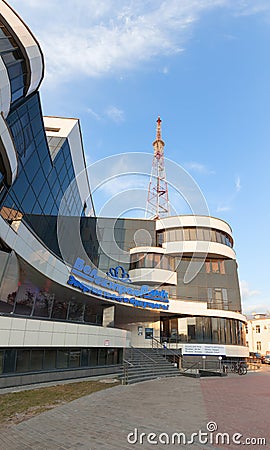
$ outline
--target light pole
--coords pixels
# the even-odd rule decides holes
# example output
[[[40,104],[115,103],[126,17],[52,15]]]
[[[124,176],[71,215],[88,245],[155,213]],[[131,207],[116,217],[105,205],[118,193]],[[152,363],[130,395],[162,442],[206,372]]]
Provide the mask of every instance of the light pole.
[[[220,356],[218,357],[219,361],[219,369],[221,373],[221,366],[222,356]]]
[[[204,355],[202,356],[203,362],[203,368],[205,371],[205,366],[206,356]]]

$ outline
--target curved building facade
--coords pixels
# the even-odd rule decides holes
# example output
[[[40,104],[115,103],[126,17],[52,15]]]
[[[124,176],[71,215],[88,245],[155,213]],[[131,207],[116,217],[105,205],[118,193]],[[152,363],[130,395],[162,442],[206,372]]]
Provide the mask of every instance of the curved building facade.
[[[244,333],[245,318],[242,314],[237,272],[237,265],[230,226],[221,220],[202,216],[184,216],[170,217],[160,220],[97,218],[95,214],[85,162],[80,125],[77,119],[50,117],[43,117],[38,90],[44,73],[43,57],[38,42],[24,23],[5,1],[0,0],[0,265],[0,386],[59,378],[111,372],[118,370],[122,363],[124,349],[132,345],[136,347],[151,347],[154,340],[180,350],[185,355],[208,355],[239,358],[247,356]],[[142,236],[138,241],[138,229]]]

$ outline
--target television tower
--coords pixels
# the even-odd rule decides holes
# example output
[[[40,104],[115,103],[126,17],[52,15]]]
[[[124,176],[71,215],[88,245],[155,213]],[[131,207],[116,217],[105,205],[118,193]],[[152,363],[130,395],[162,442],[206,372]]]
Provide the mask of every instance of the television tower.
[[[164,162],[164,148],[165,144],[161,136],[161,120],[158,116],[157,123],[156,134],[156,138],[153,144],[154,150],[154,154],[152,166],[151,176],[149,185],[147,202],[146,209],[146,217],[153,219],[157,219],[168,216],[170,213],[170,209],[168,195],[168,187],[166,177]]]

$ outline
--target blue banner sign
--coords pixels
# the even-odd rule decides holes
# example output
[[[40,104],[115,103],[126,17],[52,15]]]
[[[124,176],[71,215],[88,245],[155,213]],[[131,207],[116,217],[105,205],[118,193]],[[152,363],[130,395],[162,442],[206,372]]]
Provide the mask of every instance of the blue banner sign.
[[[143,285],[138,288],[131,287],[123,284],[117,283],[107,278],[98,275],[97,269],[85,264],[84,260],[78,257],[72,269],[72,273],[98,286],[117,292],[120,296],[125,295],[129,295],[133,297],[141,297],[145,299],[154,301],[156,302],[169,303],[168,292],[164,290],[151,289],[148,285]],[[70,284],[75,282],[80,284],[77,286],[73,285],[74,287],[78,287],[84,292],[102,291],[96,288],[87,286],[81,283],[73,277],[67,282]],[[105,290],[102,294],[95,294],[98,295],[102,295],[105,299],[107,295],[113,295],[106,292]],[[164,309],[168,309],[168,305],[161,305]],[[139,301],[140,300],[132,299],[134,300]],[[147,303],[146,301],[141,303]],[[125,299],[128,300],[133,300],[131,299]]]
[[[140,300],[133,297],[129,298],[110,293],[94,287],[85,285],[79,281],[71,274],[67,282],[69,285],[79,289],[85,293],[90,293],[101,297],[105,299],[116,301],[120,303],[129,304],[135,307],[148,308],[159,310],[168,310],[170,305],[166,304],[158,303],[153,303],[149,301],[144,300]]]
[[[150,287],[146,285],[142,285],[139,289],[135,289],[131,287],[116,283],[104,277],[98,276],[98,272],[97,269],[85,264],[84,260],[78,257],[72,269],[73,273],[87,280],[105,288],[118,292],[120,295],[125,294],[138,297],[142,297],[153,300],[157,301],[161,301],[167,303],[169,302],[168,297],[168,293],[164,290],[159,291],[159,290],[148,288]]]

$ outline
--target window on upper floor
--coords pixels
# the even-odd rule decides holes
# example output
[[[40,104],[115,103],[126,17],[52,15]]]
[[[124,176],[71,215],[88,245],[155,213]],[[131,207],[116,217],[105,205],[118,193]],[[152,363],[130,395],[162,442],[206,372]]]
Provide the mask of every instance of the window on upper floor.
[[[205,263],[205,267],[206,273],[210,273],[225,274],[225,267],[224,260],[212,259],[211,260],[207,260]]]
[[[207,289],[208,293],[208,308],[219,309],[228,310],[229,308],[229,303],[228,298],[227,289],[223,288],[209,288]]]
[[[167,230],[157,231],[157,245],[161,246],[163,242],[168,242],[191,241],[197,240],[202,241],[209,241],[224,244],[228,246],[233,247],[233,240],[226,232],[208,228],[202,227],[185,227],[181,228],[172,228]]]
[[[260,325],[256,325],[256,333],[260,333],[261,332],[260,327]]]

